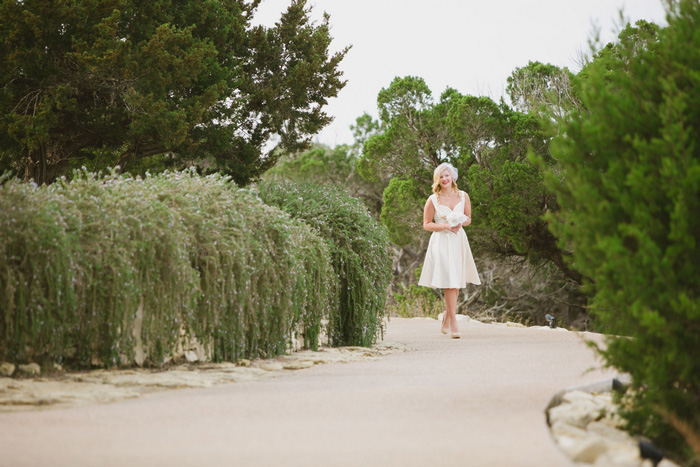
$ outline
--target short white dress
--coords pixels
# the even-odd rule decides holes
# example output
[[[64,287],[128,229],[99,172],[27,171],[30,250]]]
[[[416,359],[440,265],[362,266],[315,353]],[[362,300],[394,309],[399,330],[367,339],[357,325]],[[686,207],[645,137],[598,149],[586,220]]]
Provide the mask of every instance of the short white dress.
[[[466,234],[463,228],[456,234],[449,230],[433,232],[430,239],[418,285],[427,287],[444,289],[449,288],[465,288],[467,283],[481,284],[478,273]],[[435,208],[434,222],[440,224],[447,223],[447,216],[454,211],[463,213],[466,193],[460,191],[460,201],[453,209],[439,204],[436,194],[430,196]]]

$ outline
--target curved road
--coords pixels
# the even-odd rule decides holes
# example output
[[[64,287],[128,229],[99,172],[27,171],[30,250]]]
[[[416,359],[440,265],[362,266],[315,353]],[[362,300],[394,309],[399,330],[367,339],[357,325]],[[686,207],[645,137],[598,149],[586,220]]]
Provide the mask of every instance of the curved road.
[[[454,340],[441,334],[436,320],[392,318],[384,340],[405,344],[413,350],[358,363],[320,365],[273,379],[223,385],[212,388],[169,391],[107,405],[0,414],[0,466],[200,466],[539,466],[572,465],[551,439],[543,411],[554,394],[563,388],[611,377],[584,342],[582,334],[544,328],[518,328],[461,321],[462,339]],[[588,334],[584,337],[599,339],[597,335]]]

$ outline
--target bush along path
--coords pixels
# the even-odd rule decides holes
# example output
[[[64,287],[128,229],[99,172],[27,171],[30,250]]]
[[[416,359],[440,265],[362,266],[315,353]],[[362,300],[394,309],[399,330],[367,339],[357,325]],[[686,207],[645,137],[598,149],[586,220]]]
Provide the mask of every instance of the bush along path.
[[[597,58],[583,69],[578,84],[583,111],[567,118],[552,144],[552,153],[560,164],[546,176],[561,208],[551,224],[562,242],[573,250],[573,264],[587,279],[587,292],[592,296],[589,309],[596,320],[596,328],[610,336],[599,350],[607,364],[632,377],[631,389],[624,397],[621,414],[632,432],[646,434],[674,458],[687,465],[700,464],[700,290],[698,280],[700,270],[700,76],[700,2],[688,0],[667,3],[667,28],[640,21],[620,32],[619,41],[600,51]]]
[[[293,346],[316,348],[326,319],[336,335],[349,322],[333,304],[339,295],[356,297],[371,293],[376,304],[365,312],[377,315],[383,304],[382,282],[370,290],[339,290],[350,285],[335,272],[333,247],[313,227],[277,208],[264,205],[260,199],[221,176],[200,177],[193,171],[135,178],[113,174],[101,176],[81,171],[48,187],[21,183],[7,178],[0,181],[0,361],[19,363],[35,362],[49,368],[53,363],[70,367],[146,365],[161,367],[178,347],[196,348],[203,357],[219,362],[278,355]],[[367,325],[361,344],[368,345],[376,340],[379,316],[361,318]],[[367,237],[361,228],[377,228],[367,223],[357,226],[356,237]],[[364,261],[364,268],[377,266]]]
[[[352,345],[367,346],[373,344],[382,330],[382,320],[386,299],[386,293],[391,277],[392,253],[389,244],[388,230],[374,220],[363,203],[337,188],[294,183],[264,183],[259,186],[260,197],[267,204],[277,206],[291,216],[301,220],[312,227],[328,243],[333,269],[339,285],[334,301],[336,308],[332,314],[329,326],[329,337],[331,345]]]

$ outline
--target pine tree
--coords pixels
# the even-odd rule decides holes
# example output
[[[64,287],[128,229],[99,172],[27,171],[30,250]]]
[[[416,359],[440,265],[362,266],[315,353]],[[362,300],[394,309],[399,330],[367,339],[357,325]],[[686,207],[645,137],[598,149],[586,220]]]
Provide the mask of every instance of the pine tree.
[[[618,42],[603,49],[579,76],[583,110],[566,123],[551,150],[560,163],[559,172],[549,172],[548,185],[556,191],[561,208],[553,225],[563,244],[574,250],[574,265],[587,279],[587,286],[593,297],[591,307],[602,329],[610,335],[604,348],[599,349],[608,364],[633,377],[632,406],[626,414],[631,428],[653,438],[681,457],[681,434],[700,458],[700,249],[700,27],[700,4],[695,0],[674,2],[669,6],[668,27],[661,29],[643,21],[622,31]]]
[[[25,179],[47,184],[76,166],[84,165],[93,170],[104,170],[118,165],[124,170],[151,158],[165,158],[176,163],[184,161],[230,174],[238,184],[245,184],[273,166],[280,152],[266,146],[276,136],[280,149],[292,152],[302,149],[331,119],[322,108],[344,86],[338,66],[347,49],[330,55],[329,17],[320,24],[311,23],[305,0],[294,0],[274,28],[255,26],[251,22],[259,1],[227,0],[204,2],[197,0],[108,0],[97,2],[81,0],[47,0],[27,1],[5,0],[0,2],[0,172],[11,169]]]

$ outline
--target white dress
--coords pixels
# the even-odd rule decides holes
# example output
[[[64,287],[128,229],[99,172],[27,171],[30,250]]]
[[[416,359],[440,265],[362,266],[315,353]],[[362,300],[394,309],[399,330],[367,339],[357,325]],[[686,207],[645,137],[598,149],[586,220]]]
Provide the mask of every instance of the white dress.
[[[436,288],[465,288],[467,283],[481,284],[465,230],[461,228],[456,235],[450,230],[433,232],[430,239],[418,285]],[[447,216],[454,211],[464,212],[464,192],[460,192],[460,201],[453,209],[439,204],[435,193],[429,197],[435,207],[434,222],[440,224],[447,223]]]

